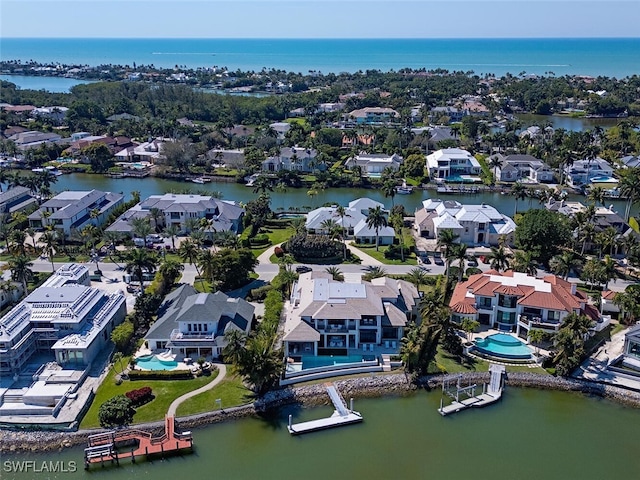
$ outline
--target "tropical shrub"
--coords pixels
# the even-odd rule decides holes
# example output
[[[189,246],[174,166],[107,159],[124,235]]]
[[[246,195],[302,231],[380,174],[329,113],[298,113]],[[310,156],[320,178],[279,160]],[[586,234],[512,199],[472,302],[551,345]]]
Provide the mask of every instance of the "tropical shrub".
[[[285,245],[285,250],[293,256],[296,260],[307,259],[325,259],[337,257],[342,257],[343,253],[343,247],[341,243],[336,241],[325,235],[313,235],[303,232],[295,235],[288,240]]]
[[[126,392],[125,395],[131,402],[133,407],[137,407],[149,402],[153,399],[153,396],[151,387],[143,387],[138,389],[137,389]]]
[[[133,408],[131,400],[123,395],[118,395],[105,402],[100,406],[98,414],[99,422],[102,427],[122,426],[130,424],[132,422],[135,411]]]

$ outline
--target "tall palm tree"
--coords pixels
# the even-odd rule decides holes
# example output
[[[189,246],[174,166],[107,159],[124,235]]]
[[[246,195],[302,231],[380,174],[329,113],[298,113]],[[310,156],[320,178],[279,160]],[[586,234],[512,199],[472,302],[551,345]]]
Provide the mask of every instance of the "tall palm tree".
[[[369,281],[375,278],[380,278],[386,276],[387,274],[386,270],[382,267],[378,266],[372,266],[370,265],[365,268],[366,272],[363,276],[363,280]]]
[[[170,238],[171,240],[172,245],[172,249],[175,250],[175,239],[178,235],[180,232],[180,228],[175,224],[166,225],[163,231],[162,234],[165,238]]]
[[[347,238],[347,233],[345,229],[344,222],[344,217],[351,217],[351,215],[347,213],[347,209],[343,206],[338,206],[335,210],[333,215],[340,218],[340,223],[342,231],[343,239]],[[346,260],[346,243],[343,242],[343,260]]]
[[[162,293],[167,293],[168,289],[172,286],[181,274],[184,269],[184,265],[178,261],[169,259],[164,259],[160,265],[158,271],[162,277]]]
[[[494,178],[494,182],[498,182],[497,173],[497,168],[501,166],[502,163],[498,155],[492,155],[489,159],[489,161],[488,166],[493,169]]]
[[[216,268],[216,262],[215,255],[211,251],[207,249],[200,252],[197,258],[197,265],[199,265],[202,273],[201,280],[201,284],[204,286],[203,278],[204,279],[208,280],[211,284],[213,286],[215,280]]]
[[[514,257],[514,260],[512,266],[513,270],[517,272],[525,273],[528,275],[536,277],[537,273],[538,262],[534,259],[531,251],[516,250]]]
[[[385,197],[389,197],[391,198],[392,208],[394,205],[394,198],[396,194],[396,184],[395,180],[390,178],[390,179],[385,180],[382,185],[382,189],[381,189]]]
[[[146,249],[142,248],[143,249],[134,249],[129,251],[127,255],[125,268],[126,272],[138,278],[140,283],[141,291],[144,292],[144,281],[143,277],[144,273],[154,273],[158,264],[158,260],[157,256]]]
[[[578,366],[584,353],[584,344],[589,331],[593,324],[592,320],[583,315],[572,312],[564,318],[562,326],[554,336],[554,346],[556,354],[553,360],[556,365],[556,372],[560,375],[565,376],[569,375],[574,368]]]
[[[31,268],[33,265],[29,258],[23,255],[19,255],[11,258],[8,262],[9,268],[11,272],[12,279],[22,283],[25,294],[27,293],[27,282],[33,278],[34,274]]]
[[[185,239],[181,244],[178,250],[178,255],[183,261],[195,266],[198,277],[200,273],[198,262],[199,254],[200,250],[199,246],[190,239]]]
[[[130,223],[132,227],[132,231],[135,237],[144,239],[144,243],[146,243],[147,238],[153,231],[148,218],[133,218]]]
[[[58,249],[59,245],[59,235],[57,231],[53,230],[49,231],[45,231],[40,238],[40,241],[43,245],[42,253],[48,257],[51,263],[52,271],[55,271],[54,260],[54,256]]]
[[[570,250],[565,250],[562,254],[556,255],[550,259],[549,264],[551,270],[554,274],[559,275],[566,281],[572,269],[580,268],[578,267],[583,263],[574,252]]]
[[[511,260],[513,259],[513,255],[506,250],[504,246],[500,246],[498,247],[491,247],[491,253],[486,257],[489,259],[490,267],[498,272],[510,269]]]
[[[614,254],[613,253],[613,249],[615,245],[617,236],[618,236],[617,230],[613,227],[607,227],[606,229],[600,232],[595,235],[595,239],[600,248],[600,252],[599,257],[602,258],[603,253],[608,250],[610,255]]]
[[[379,249],[379,232],[380,228],[386,227],[388,224],[387,219],[384,212],[380,206],[376,206],[375,208],[369,208],[369,212],[366,219],[366,225],[370,228],[374,228],[376,235],[376,251],[380,250]]]
[[[511,195],[515,197],[515,202],[514,215],[517,214],[517,210],[518,200],[522,200],[526,198],[528,193],[526,187],[520,182],[516,182],[511,189]]]
[[[160,224],[164,222],[164,213],[161,209],[154,207],[149,210],[149,212],[150,218],[153,220],[154,224],[154,229],[156,233],[160,232]]]
[[[445,275],[448,280],[449,277],[449,271],[452,259],[451,255],[451,251],[459,237],[452,229],[445,229],[439,231],[437,241],[437,246],[441,251],[445,259]]]
[[[10,237],[10,242],[14,255],[18,254],[26,256],[25,246],[26,238],[26,233],[24,230],[16,229],[11,232]]]
[[[469,255],[467,253],[467,245],[464,243],[460,243],[453,246],[450,250],[450,254],[451,260],[447,259],[449,261],[458,261],[458,282],[462,281],[465,265],[466,267],[465,261],[469,259]]]
[[[625,210],[625,219],[628,223],[630,216],[631,205],[638,202],[640,199],[640,167],[635,167],[637,168],[625,169],[621,174],[621,178],[618,187],[620,194],[620,196],[627,199],[627,204]]]
[[[588,199],[594,203],[598,203],[604,206],[606,195],[606,193],[604,188],[600,186],[595,186],[590,189],[588,195]]]

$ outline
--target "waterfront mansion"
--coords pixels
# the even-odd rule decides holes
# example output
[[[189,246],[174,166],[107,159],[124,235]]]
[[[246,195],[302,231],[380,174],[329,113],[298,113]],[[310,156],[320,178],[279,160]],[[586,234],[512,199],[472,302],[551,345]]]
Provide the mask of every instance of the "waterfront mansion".
[[[449,304],[452,321],[459,323],[468,318],[504,331],[514,331],[518,336],[526,338],[532,329],[542,330],[548,333],[555,333],[560,327],[565,317],[573,312],[586,315],[595,322],[595,330],[599,331],[606,327],[610,320],[610,316],[603,316],[595,306],[589,303],[587,295],[577,290],[575,285],[553,275],[538,278],[522,273],[512,271],[500,272],[490,270],[483,273],[471,275],[468,280],[457,284]]]
[[[407,322],[418,317],[419,294],[415,286],[407,281],[382,277],[367,281],[336,281],[326,272],[314,271],[302,274],[293,286],[290,299],[285,306],[284,341],[285,356],[346,355],[350,353],[375,352],[382,353],[397,353]]]
[[[115,231],[131,235],[133,234],[133,220],[137,218],[149,218],[153,227],[155,220],[151,220],[152,210],[156,209],[163,214],[158,221],[158,227],[170,226],[176,226],[181,233],[188,233],[190,229],[190,223],[204,219],[209,220],[207,231],[210,235],[214,232],[229,231],[236,233],[241,233],[243,226],[244,208],[231,201],[222,200],[209,196],[190,194],[176,194],[168,193],[161,195],[152,195],[125,212],[111,225],[107,229],[107,231]]]
[[[461,181],[463,175],[468,176],[478,176],[481,172],[481,166],[477,159],[467,151],[459,148],[440,149],[426,157],[426,167],[429,171],[430,178],[450,179],[448,180]]]
[[[193,286],[185,284],[179,287],[168,295],[159,310],[157,319],[149,330],[145,338],[151,351],[169,351],[180,358],[188,357],[196,359],[201,357],[214,358],[219,357],[227,343],[225,337],[226,332],[235,330],[248,334],[254,317],[254,306],[242,298],[232,298],[221,292],[211,293],[197,293]]]
[[[416,210],[414,228],[422,238],[437,239],[443,230],[451,230],[458,236],[457,240],[471,246],[482,245],[498,245],[503,238],[508,244],[512,244],[516,225],[511,218],[499,212],[492,206],[485,204],[476,205],[462,204],[453,200],[428,199],[423,201],[423,207]]]
[[[90,364],[103,347],[110,341],[110,334],[115,327],[124,320],[126,313],[125,297],[123,293],[110,294],[90,286],[88,267],[76,264],[68,264],[63,266],[40,286],[0,319],[0,376],[7,376],[19,375],[34,356],[54,360],[62,367],[83,369]]]

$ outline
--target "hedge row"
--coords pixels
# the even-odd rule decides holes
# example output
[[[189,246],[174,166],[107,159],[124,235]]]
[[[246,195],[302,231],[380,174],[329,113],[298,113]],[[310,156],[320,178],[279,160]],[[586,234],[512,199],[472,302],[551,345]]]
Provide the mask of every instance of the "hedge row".
[[[193,379],[193,374],[188,370],[159,370],[155,371],[149,370],[131,370],[128,375],[130,380],[139,380],[143,379],[150,380],[177,379]]]
[[[137,407],[149,402],[153,399],[152,391],[151,387],[142,387],[142,388],[129,391],[125,393],[125,396],[131,400],[133,406]]]

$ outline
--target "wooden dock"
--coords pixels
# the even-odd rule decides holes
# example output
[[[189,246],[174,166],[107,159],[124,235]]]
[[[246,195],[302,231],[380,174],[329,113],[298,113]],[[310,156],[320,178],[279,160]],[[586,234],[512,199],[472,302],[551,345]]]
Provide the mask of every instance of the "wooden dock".
[[[503,390],[503,376],[505,372],[505,367],[501,365],[492,364],[490,368],[491,376],[489,385],[483,383],[482,390],[482,394],[478,395],[475,394],[476,384],[465,387],[461,387],[459,378],[456,387],[455,394],[447,391],[445,382],[443,382],[443,392],[451,396],[454,400],[451,404],[444,406],[441,398],[441,406],[438,410],[441,415],[445,416],[449,414],[458,412],[467,408],[474,407],[483,407],[496,402],[501,398]],[[461,399],[461,394],[466,397]]]
[[[152,437],[151,433],[135,429],[130,429],[108,432],[89,436],[88,448],[85,449],[84,457],[85,469],[88,469],[90,465],[100,463],[103,467],[107,461],[119,465],[121,459],[130,459],[134,464],[137,457],[143,456],[159,455],[163,456],[177,453],[186,450],[192,451],[193,443],[190,431],[179,433],[175,432],[174,416],[165,416],[165,433],[159,437]],[[127,450],[129,445],[133,446]]]
[[[335,409],[333,414],[329,417],[296,424],[292,424],[292,418],[290,414],[288,429],[292,435],[296,435],[361,422],[363,421],[361,414],[353,410],[353,399],[351,399],[351,405],[348,409],[346,403],[336,388],[332,383],[326,383],[325,387]]]

